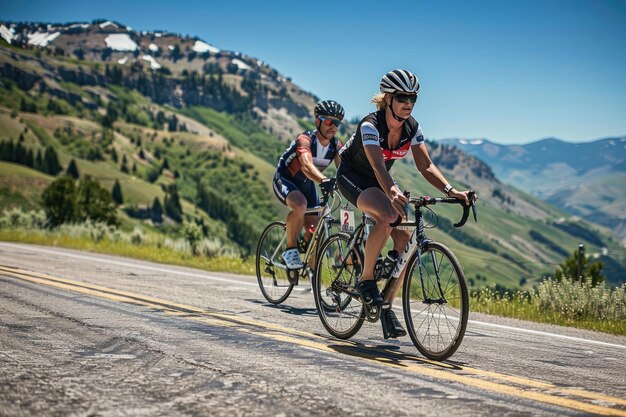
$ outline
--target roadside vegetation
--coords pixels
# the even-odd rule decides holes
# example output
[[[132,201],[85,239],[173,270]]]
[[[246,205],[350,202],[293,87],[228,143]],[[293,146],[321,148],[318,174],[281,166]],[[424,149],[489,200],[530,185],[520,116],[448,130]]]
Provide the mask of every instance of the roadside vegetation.
[[[580,282],[570,279],[566,279],[559,281],[553,278],[547,278],[534,289],[529,291],[514,291],[501,293],[490,287],[472,293],[470,304],[471,311],[538,322],[586,329],[619,335],[626,335],[626,285],[612,289],[602,284],[594,287],[588,282]]]
[[[28,243],[76,249],[122,256],[149,261],[190,267],[213,271],[220,271],[244,274],[254,274],[253,260],[243,259],[232,249],[226,248],[220,242],[203,237],[201,227],[193,223],[184,223],[177,238],[156,233],[137,226],[130,231],[124,231],[114,225],[91,221],[62,224],[55,228],[49,227],[44,211],[23,211],[19,209],[5,211],[0,220],[0,241]]]

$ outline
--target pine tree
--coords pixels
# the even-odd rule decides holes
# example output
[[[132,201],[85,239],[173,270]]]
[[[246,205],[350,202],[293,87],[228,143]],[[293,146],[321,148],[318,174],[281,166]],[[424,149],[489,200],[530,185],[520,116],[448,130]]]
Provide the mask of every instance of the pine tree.
[[[603,262],[592,262],[577,250],[559,266],[555,272],[555,278],[560,281],[564,279],[569,279],[575,282],[579,282],[579,277],[582,277],[582,282],[590,282],[592,287],[604,282],[605,278],[601,273],[603,266]],[[582,268],[582,271],[578,271],[579,263]]]
[[[121,166],[120,168],[122,173],[127,173],[129,172],[127,164],[127,159],[125,154],[123,154]]]
[[[34,156],[32,148],[27,151],[25,165],[32,168],[34,167]]]
[[[183,210],[180,202],[180,198],[175,184],[173,184],[168,187],[167,193],[165,198],[164,207],[165,214],[173,220],[180,223],[182,220]]]
[[[116,180],[112,189],[112,197],[114,202],[118,205],[124,204],[123,203],[123,196],[120,183],[119,184],[119,180],[116,179]]]
[[[162,217],[163,213],[163,209],[160,201],[158,197],[155,197],[152,204],[150,212],[151,212],[151,217],[153,222],[156,223],[162,223],[163,219]]]
[[[41,151],[42,150],[38,149],[35,158],[34,163],[34,167],[36,170],[44,172],[43,161]]]
[[[67,175],[77,180],[80,176],[76,163],[74,159],[72,159],[69,164],[66,171],[66,175]]]
[[[57,175],[62,169],[58,157],[56,150],[52,146],[48,145],[46,148],[44,156],[45,164],[45,172],[51,175]]]

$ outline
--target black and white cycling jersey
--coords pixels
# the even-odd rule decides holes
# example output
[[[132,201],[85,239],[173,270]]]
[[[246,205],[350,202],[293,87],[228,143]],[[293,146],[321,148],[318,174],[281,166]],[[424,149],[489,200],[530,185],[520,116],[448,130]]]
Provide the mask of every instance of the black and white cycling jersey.
[[[380,110],[370,114],[361,120],[354,135],[346,143],[340,151],[341,165],[346,164],[346,168],[371,177],[375,176],[374,172],[365,153],[364,146],[380,146],[384,158],[386,169],[389,171],[395,160],[404,157],[413,145],[418,145],[424,142],[424,137],[421,129],[417,121],[411,116],[404,122],[400,139],[396,148],[390,149],[388,142],[389,129],[386,122],[385,115],[385,110]]]
[[[299,135],[297,139],[292,142],[281,157],[278,163],[277,170],[281,175],[303,181],[307,180],[306,176],[302,173],[299,157],[303,152],[311,153],[313,164],[321,171],[328,167],[333,160],[337,152],[342,145],[334,136],[326,147],[322,146],[317,137],[317,130],[314,131],[306,131]]]

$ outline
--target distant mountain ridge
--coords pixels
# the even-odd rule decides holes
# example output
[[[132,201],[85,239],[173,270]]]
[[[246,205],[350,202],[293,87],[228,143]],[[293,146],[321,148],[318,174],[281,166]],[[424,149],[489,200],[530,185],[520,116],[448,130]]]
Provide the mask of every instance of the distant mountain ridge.
[[[185,36],[164,31],[136,31],[118,22],[99,19],[89,23],[28,23],[0,22],[0,37],[9,44],[24,48],[39,47],[53,57],[73,58],[108,65],[113,77],[118,76],[123,84],[130,88],[138,89],[155,103],[171,105],[176,108],[198,105],[231,112],[250,107],[251,113],[267,132],[286,140],[301,131],[300,119],[311,119],[313,107],[320,98],[302,90],[289,79],[259,59],[237,52],[220,49],[197,37]],[[106,80],[96,71],[86,71],[82,68],[66,65],[56,74],[30,60],[24,66],[7,57],[0,59],[0,74],[27,84],[23,88],[30,89],[36,83],[54,93],[59,91],[58,82],[73,82],[83,86],[102,86]],[[216,87],[217,81],[232,90],[228,91]],[[144,68],[152,70],[152,76],[147,78],[143,72]],[[171,80],[170,76],[183,77],[183,81]]]
[[[571,213],[614,229],[622,238],[626,238],[626,188],[623,183],[626,179],[626,136],[605,138],[581,143],[572,143],[553,138],[549,138],[523,145],[502,145],[483,139],[444,139],[437,142],[454,146],[478,158],[488,164],[502,181],[539,197]]]
[[[484,139],[478,140],[448,139],[439,140],[440,143],[451,144],[477,157],[490,165],[501,179],[506,180],[508,172],[517,169],[531,170],[540,172],[544,170],[546,166],[557,164],[565,164],[572,168],[578,176],[592,170],[604,168],[619,172],[626,172],[626,136],[600,139],[588,142],[572,143],[554,138],[548,138],[523,145],[501,145]]]

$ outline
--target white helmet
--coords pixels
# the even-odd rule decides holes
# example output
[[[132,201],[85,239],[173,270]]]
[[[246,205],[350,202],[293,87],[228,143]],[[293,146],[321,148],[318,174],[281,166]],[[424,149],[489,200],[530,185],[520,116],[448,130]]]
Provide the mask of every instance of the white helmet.
[[[419,94],[420,88],[420,84],[417,77],[409,71],[400,69],[391,71],[384,75],[380,83],[380,91],[384,93],[394,93],[399,92],[413,94]]]

